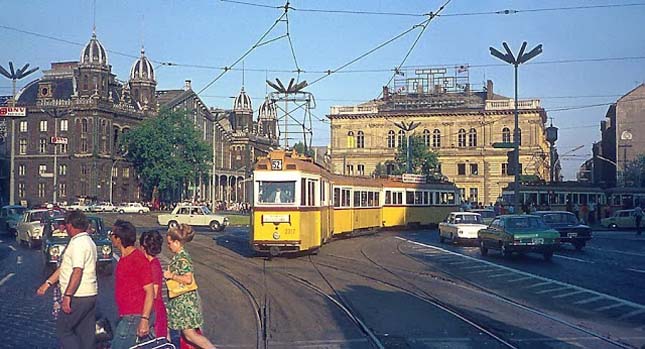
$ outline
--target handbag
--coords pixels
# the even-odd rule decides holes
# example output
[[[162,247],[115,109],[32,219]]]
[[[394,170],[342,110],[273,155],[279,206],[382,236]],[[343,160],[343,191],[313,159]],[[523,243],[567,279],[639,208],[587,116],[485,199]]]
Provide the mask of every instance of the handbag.
[[[95,333],[96,343],[107,342],[113,339],[113,335],[112,328],[109,320],[105,317],[99,317],[96,321]]]
[[[167,280],[166,279],[166,283],[168,291],[168,295],[171,299],[188,292],[197,290],[198,288],[194,275],[190,284],[184,284],[171,279]]]
[[[135,345],[128,349],[176,349],[175,345],[170,342],[166,337],[161,337],[155,338],[149,334],[147,337],[137,338]]]

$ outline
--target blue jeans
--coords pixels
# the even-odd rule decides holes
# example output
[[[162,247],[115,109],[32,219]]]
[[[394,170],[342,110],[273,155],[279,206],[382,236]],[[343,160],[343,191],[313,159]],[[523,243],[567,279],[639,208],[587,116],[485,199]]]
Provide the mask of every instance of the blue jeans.
[[[122,317],[121,317],[114,333],[114,337],[111,344],[111,349],[127,349],[135,345],[137,341],[137,331],[139,323],[141,319],[141,315],[127,315]],[[153,322],[151,322],[150,334],[154,334],[153,327]]]

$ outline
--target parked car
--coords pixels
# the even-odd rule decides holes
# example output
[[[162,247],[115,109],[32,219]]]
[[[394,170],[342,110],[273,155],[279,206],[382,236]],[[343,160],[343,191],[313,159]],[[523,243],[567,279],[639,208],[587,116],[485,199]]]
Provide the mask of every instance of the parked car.
[[[592,237],[592,231],[590,227],[581,223],[573,213],[566,211],[537,211],[534,214],[542,217],[545,223],[550,227],[556,230],[560,233],[560,243],[570,243],[574,246],[576,250],[581,250]]]
[[[468,211],[480,214],[483,222],[484,224],[489,225],[493,220],[496,216],[494,210],[490,209],[472,209]]]
[[[0,208],[0,228],[7,234],[15,235],[17,223],[21,220],[23,214],[26,212],[27,208],[19,205],[7,205]]]
[[[126,213],[137,213],[142,214],[151,212],[150,211],[150,209],[146,206],[145,206],[140,203],[135,202],[133,203],[124,203],[120,205],[116,208],[116,211],[121,214]]]
[[[115,206],[110,202],[99,202],[89,206],[89,211],[92,212],[112,212],[116,211],[117,207]]]
[[[490,226],[478,232],[478,236],[481,255],[486,256],[489,249],[493,249],[500,250],[505,257],[511,256],[513,252],[525,253],[526,252],[532,252],[541,253],[546,261],[552,258],[555,249],[559,248],[559,240],[560,234],[555,230],[546,225],[540,216],[530,215],[503,215],[494,219]]]
[[[160,214],[158,217],[158,223],[163,226],[173,227],[183,223],[193,226],[207,226],[214,231],[223,231],[229,223],[228,218],[222,215],[212,213],[208,207],[196,205],[177,205],[170,214]]]
[[[77,210],[88,212],[89,210],[89,205],[88,207],[85,203],[79,202],[75,202],[71,204],[64,206],[65,209],[70,211]]]
[[[35,247],[41,244],[44,224],[45,220],[51,217],[62,217],[65,211],[48,209],[34,209],[32,210],[27,210],[23,215],[21,220],[17,223],[16,230],[17,231],[16,240],[19,244],[26,244],[31,248]]]
[[[619,210],[615,212],[611,217],[601,219],[601,226],[611,229],[628,228],[632,229],[636,228],[635,219],[634,209],[627,210]]]
[[[55,269],[59,264],[62,255],[70,239],[65,228],[65,218],[60,216],[55,217],[48,217],[43,223],[43,241],[41,250],[43,254],[45,266],[50,269]],[[88,232],[94,241],[97,247],[97,265],[100,272],[111,273],[113,260],[113,248],[112,243],[103,224],[103,220],[99,217],[89,216],[88,219],[90,223]]]
[[[482,218],[480,214],[471,212],[451,212],[444,221],[439,223],[439,238],[441,243],[448,239],[456,243],[469,240],[473,241],[478,238],[478,231],[487,227],[487,225],[483,224]]]

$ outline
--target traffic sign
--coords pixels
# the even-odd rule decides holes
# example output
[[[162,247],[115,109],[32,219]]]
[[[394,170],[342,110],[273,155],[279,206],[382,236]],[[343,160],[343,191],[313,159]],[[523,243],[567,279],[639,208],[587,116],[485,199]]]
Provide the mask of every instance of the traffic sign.
[[[508,142],[495,142],[492,144],[493,148],[513,148],[515,147],[514,143]]]
[[[22,117],[26,116],[26,107],[0,107],[0,117]]]
[[[68,144],[68,138],[66,137],[51,137],[50,139],[50,143],[53,144]]]

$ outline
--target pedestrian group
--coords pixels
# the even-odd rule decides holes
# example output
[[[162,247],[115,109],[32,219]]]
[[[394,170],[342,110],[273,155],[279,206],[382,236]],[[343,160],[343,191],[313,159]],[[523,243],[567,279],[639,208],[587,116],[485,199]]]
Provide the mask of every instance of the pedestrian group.
[[[216,347],[202,334],[203,318],[192,258],[183,247],[192,240],[196,232],[188,225],[183,224],[169,229],[165,238],[168,249],[174,254],[167,269],[163,271],[158,256],[161,252],[164,239],[159,231],[147,231],[142,233],[139,239],[139,247],[135,247],[137,236],[135,225],[127,221],[117,219],[109,234],[114,248],[121,253],[114,274],[114,291],[119,319],[113,334],[111,349],[129,349],[148,339],[162,337],[170,340],[169,329],[180,332],[180,349],[197,348],[210,349]],[[62,294],[60,307],[62,311],[56,318],[56,335],[62,349],[84,349],[96,347],[95,336],[97,322],[96,311],[98,288],[96,268],[97,248],[89,232],[89,220],[82,211],[71,211],[66,214],[64,227],[70,240],[62,255],[60,265],[37,290],[38,295],[43,296],[50,288],[54,288],[54,296],[59,288]],[[162,292],[164,278],[167,286],[169,300],[166,308]]]

